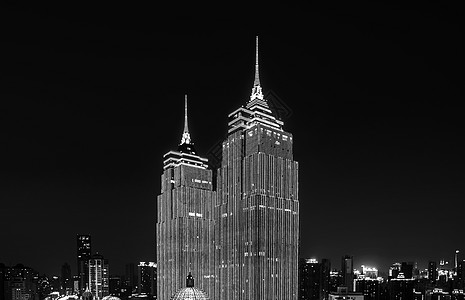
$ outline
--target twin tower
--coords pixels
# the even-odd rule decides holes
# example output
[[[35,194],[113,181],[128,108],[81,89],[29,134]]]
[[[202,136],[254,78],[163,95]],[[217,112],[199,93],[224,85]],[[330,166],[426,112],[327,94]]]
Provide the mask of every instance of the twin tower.
[[[228,134],[222,145],[221,167],[217,170],[215,179],[207,164],[208,160],[197,154],[190,137],[187,121],[187,98],[184,131],[177,151],[171,151],[164,155],[164,169],[161,178],[161,193],[157,198],[158,218],[156,227],[157,261],[157,292],[159,300],[169,300],[177,291],[185,286],[185,279],[189,271],[195,279],[195,286],[204,291],[211,300],[285,300],[297,299],[298,291],[299,210],[298,193],[298,163],[293,160],[293,135],[283,130],[283,122],[276,118],[262,92],[259,77],[258,54],[258,41],[257,37],[255,73],[255,78],[250,98],[245,105],[229,114]],[[216,179],[216,190],[212,187]]]

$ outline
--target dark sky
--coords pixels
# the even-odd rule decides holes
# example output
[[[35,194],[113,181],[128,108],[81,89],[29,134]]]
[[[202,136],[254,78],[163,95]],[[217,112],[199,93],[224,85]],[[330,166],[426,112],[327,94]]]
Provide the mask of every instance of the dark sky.
[[[92,234],[93,249],[108,257],[113,274],[123,273],[125,263],[155,260],[156,197],[159,193],[163,154],[177,147],[182,133],[184,94],[189,93],[189,113],[191,134],[199,154],[206,155],[227,134],[227,115],[248,100],[253,82],[255,35],[260,36],[260,74],[264,92],[273,91],[289,109],[284,129],[294,134],[294,155],[300,166],[301,257],[331,258],[334,267],[339,268],[341,255],[353,254],[356,266],[371,264],[384,270],[394,261],[418,261],[423,268],[428,260],[452,259],[455,248],[465,252],[464,225],[465,208],[464,115],[464,41],[463,8],[440,5],[404,6],[376,3],[353,6],[327,6],[309,3],[308,7],[286,6],[217,8],[211,13],[204,7],[185,7],[179,3],[169,7],[127,3],[73,4],[17,4],[1,7],[0,124],[1,145],[0,152],[0,262],[10,265],[21,262],[49,275],[58,273],[62,264],[68,262],[76,273],[76,233]]]

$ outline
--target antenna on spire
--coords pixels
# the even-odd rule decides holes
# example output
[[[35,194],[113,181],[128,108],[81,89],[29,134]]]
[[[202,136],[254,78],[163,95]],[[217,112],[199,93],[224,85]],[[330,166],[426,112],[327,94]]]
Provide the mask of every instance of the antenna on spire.
[[[254,86],[260,86],[259,73],[258,55],[258,45],[259,47],[258,40],[258,36],[256,36],[256,54],[255,71],[255,75]]]
[[[191,142],[190,134],[189,133],[188,128],[188,124],[187,107],[187,93],[185,96],[185,112],[184,125],[184,129],[181,141],[181,145],[184,144],[190,144]]]
[[[185,114],[184,127],[184,131],[185,133],[188,132],[188,123],[187,108],[187,93],[185,96]]]
[[[258,54],[258,36],[256,36],[256,54],[255,71],[255,75],[254,84],[252,90],[251,96],[250,97],[250,101],[254,100],[255,99],[263,100],[263,96],[262,89],[260,85],[259,74]]]

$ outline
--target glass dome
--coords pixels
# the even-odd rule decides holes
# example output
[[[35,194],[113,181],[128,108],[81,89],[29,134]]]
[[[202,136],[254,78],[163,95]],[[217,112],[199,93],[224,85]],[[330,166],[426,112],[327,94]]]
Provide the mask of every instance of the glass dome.
[[[186,279],[186,287],[181,289],[177,291],[171,299],[174,300],[209,300],[208,296],[202,291],[196,288],[194,288],[194,280],[190,272]]]
[[[106,296],[101,299],[103,300],[121,300],[121,299],[115,296],[113,296],[109,295],[111,296]]]
[[[177,292],[176,293],[172,298],[172,300],[206,300],[210,299],[206,296],[206,294],[200,290],[193,287],[185,287],[187,288],[183,288]]]
[[[93,298],[93,294],[87,289],[82,295],[82,299],[85,300],[92,300]]]

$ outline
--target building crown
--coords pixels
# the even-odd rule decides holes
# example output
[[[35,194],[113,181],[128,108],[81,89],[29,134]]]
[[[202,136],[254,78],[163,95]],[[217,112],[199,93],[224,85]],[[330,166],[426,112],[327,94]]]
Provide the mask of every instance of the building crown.
[[[255,74],[254,83],[251,94],[249,103],[256,99],[260,100],[264,100],[262,90],[260,83],[259,74],[258,52],[258,36],[256,36],[256,52],[255,59],[256,57],[255,66]]]
[[[250,100],[246,103],[245,107],[243,106],[228,115],[230,119],[228,133],[230,133],[240,128],[249,128],[254,125],[260,123],[269,127],[282,131],[283,122],[275,117],[273,112],[267,101],[264,97],[260,83],[259,75],[258,52],[258,36],[256,36],[255,77]]]

